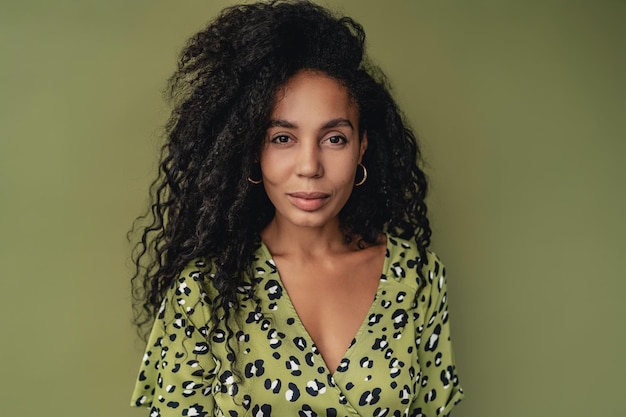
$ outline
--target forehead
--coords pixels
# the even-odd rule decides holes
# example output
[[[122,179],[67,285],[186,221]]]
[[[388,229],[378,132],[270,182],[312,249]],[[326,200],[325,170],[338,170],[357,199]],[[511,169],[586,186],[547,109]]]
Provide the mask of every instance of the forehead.
[[[322,73],[309,71],[300,71],[288,80],[286,84],[277,92],[276,100],[272,114],[272,119],[303,119],[301,118],[327,120],[339,117],[354,119],[358,118],[358,107],[351,97],[346,87],[339,81]]]

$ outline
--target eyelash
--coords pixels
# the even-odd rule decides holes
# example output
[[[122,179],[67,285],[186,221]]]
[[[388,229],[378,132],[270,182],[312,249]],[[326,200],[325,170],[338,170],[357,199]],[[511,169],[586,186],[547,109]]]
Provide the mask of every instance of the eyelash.
[[[270,139],[270,141],[271,143],[284,144],[288,142],[283,142],[279,140],[283,138],[284,138],[288,140],[290,139],[290,137],[286,135],[279,135]]]
[[[345,144],[349,141],[344,136],[338,135],[334,135],[324,139],[324,141],[327,141],[333,145],[336,145]],[[278,135],[270,139],[271,144],[272,143],[281,144],[287,144],[290,139],[291,141],[291,138],[287,135]],[[339,139],[339,142],[332,142],[330,141],[334,139]],[[281,139],[285,139],[288,141],[281,141]]]
[[[329,137],[325,140],[329,141],[329,142],[334,145],[345,144],[347,143],[347,139],[345,137],[338,135],[334,135]],[[337,143],[331,142],[330,141],[331,139],[335,139],[336,138],[340,140],[341,141]]]

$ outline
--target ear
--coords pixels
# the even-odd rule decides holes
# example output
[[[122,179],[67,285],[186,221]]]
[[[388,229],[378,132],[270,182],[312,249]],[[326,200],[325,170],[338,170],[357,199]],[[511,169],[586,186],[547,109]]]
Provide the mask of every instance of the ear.
[[[363,156],[368,146],[367,132],[364,132],[361,138],[360,143],[359,159],[358,163],[361,163],[362,161]]]

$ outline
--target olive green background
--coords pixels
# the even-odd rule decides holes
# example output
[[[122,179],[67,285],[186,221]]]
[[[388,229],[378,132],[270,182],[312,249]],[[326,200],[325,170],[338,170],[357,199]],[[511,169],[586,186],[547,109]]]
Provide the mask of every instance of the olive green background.
[[[625,278],[626,237],[626,164],[626,87],[626,3],[619,1],[327,1],[360,21],[366,28],[371,55],[387,71],[396,96],[420,136],[431,180],[430,208],[435,232],[433,246],[447,264],[454,343],[466,397],[453,416],[626,416]],[[146,206],[147,187],[154,174],[162,126],[169,112],[160,95],[183,42],[229,1],[169,0],[21,0],[0,4],[0,253],[1,277],[0,416],[144,416],[148,413],[127,407],[142,349],[130,323],[128,244],[124,236],[132,220]]]

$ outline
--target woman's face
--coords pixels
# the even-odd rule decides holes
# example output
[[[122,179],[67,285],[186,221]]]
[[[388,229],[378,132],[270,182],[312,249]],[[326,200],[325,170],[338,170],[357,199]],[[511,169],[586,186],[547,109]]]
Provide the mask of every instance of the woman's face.
[[[334,223],[338,224],[338,214],[349,198],[354,186],[356,169],[367,147],[366,135],[359,139],[358,108],[350,99],[347,89],[334,79],[317,72],[301,71],[292,77],[278,94],[278,100],[272,112],[270,124],[260,156],[260,162],[265,190],[276,209],[275,220],[302,227],[322,227]]]

